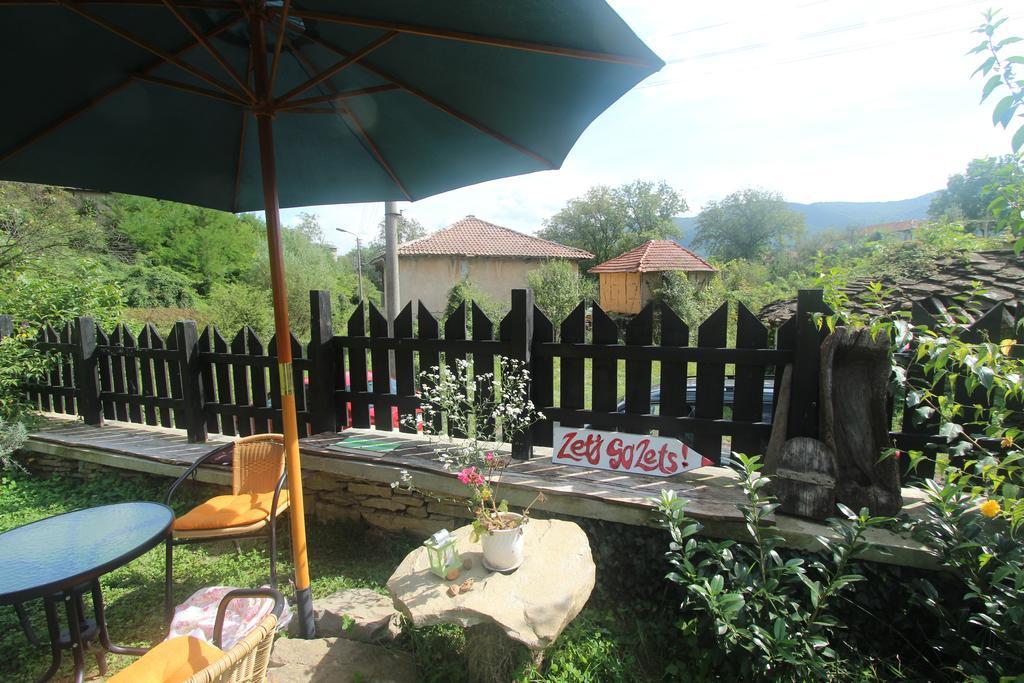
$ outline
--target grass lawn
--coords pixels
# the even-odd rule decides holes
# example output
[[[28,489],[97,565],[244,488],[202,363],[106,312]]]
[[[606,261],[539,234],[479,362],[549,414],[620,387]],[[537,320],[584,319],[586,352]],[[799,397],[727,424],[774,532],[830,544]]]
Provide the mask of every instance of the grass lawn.
[[[609,602],[596,596],[549,653],[545,665],[539,670],[523,665],[520,681],[641,681],[674,679],[681,666],[672,655],[674,611],[671,605],[648,603],[623,597],[621,601]],[[321,597],[346,587],[365,587],[385,593],[384,583],[404,556],[422,540],[381,534],[351,524],[309,525],[308,533],[314,597]],[[0,531],[70,510],[129,500],[161,500],[166,486],[162,480],[142,482],[120,479],[112,472],[110,480],[85,482],[38,478],[23,472],[6,472],[0,482]],[[161,637],[164,563],[163,546],[102,578],[112,639],[123,644],[147,646]],[[179,602],[199,587],[214,585],[257,586],[269,580],[265,543],[247,540],[238,555],[231,543],[178,547],[175,551],[176,598]],[[465,669],[462,632],[454,626],[414,630],[408,627],[393,646],[414,652],[423,681],[464,681]],[[7,682],[33,681],[50,663],[41,600],[26,605],[43,645],[34,649],[22,635],[12,607],[0,606],[0,680]],[[281,545],[280,575],[285,578],[291,570],[286,536]],[[133,660],[127,656],[107,655],[114,672]],[[59,680],[69,679],[70,657],[66,655]],[[180,503],[184,508],[194,503],[183,490]],[[95,661],[90,658],[91,675],[96,675]]]

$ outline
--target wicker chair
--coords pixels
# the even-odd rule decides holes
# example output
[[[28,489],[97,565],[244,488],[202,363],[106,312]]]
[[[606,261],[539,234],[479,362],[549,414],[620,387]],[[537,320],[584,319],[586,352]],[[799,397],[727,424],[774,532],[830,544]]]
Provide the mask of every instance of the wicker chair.
[[[270,586],[277,589],[276,559],[277,555],[277,518],[290,507],[286,491],[282,491],[286,481],[283,435],[277,434],[263,434],[240,439],[223,449],[218,449],[204,456],[191,465],[171,486],[166,497],[168,505],[179,486],[187,479],[193,476],[200,465],[222,457],[226,449],[233,449],[232,464],[232,495],[214,497],[174,520],[172,535],[166,542],[165,620],[169,623],[173,615],[173,547],[178,545],[267,536],[270,548]]]
[[[129,683],[142,680],[166,683],[264,683],[277,625],[284,607],[284,598],[278,591],[270,589],[238,589],[228,593],[220,603],[215,623],[212,645],[191,636],[181,636],[162,642],[110,679],[106,683]],[[232,647],[226,651],[222,650],[222,634],[224,615],[231,600],[244,597],[265,597],[274,599],[274,607],[271,613]]]

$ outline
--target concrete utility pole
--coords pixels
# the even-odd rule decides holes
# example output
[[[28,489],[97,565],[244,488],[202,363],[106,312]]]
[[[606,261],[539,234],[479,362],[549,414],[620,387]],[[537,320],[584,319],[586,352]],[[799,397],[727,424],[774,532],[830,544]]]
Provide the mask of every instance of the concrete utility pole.
[[[397,251],[398,243],[398,224],[400,216],[397,202],[390,201],[385,203],[385,306],[389,332],[393,332],[393,324],[399,312],[400,300],[398,255]]]
[[[360,303],[364,302],[362,275],[361,250],[361,240],[357,234],[349,230],[341,228],[336,228],[336,231],[349,234],[355,237],[356,243],[357,259],[358,294]]]

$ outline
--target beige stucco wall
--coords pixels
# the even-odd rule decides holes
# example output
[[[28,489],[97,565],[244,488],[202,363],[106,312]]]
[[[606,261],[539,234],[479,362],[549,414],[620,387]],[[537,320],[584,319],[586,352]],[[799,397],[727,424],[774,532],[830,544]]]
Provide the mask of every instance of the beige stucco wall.
[[[429,311],[436,314],[443,312],[447,302],[447,294],[454,285],[466,276],[495,301],[509,306],[511,289],[527,287],[527,273],[543,265],[543,260],[537,259],[449,256],[399,256],[399,267],[400,307],[411,301],[422,301]],[[572,260],[573,267],[577,268],[578,264]]]

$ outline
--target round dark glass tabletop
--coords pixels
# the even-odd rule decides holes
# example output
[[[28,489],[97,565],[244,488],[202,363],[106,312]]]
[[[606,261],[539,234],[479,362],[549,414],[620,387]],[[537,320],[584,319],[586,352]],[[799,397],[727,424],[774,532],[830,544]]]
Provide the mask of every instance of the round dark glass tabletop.
[[[97,577],[121,566],[152,549],[168,536],[174,517],[172,510],[165,505],[147,502],[133,502],[108,505],[66,513],[34,522],[0,534],[0,603],[25,601],[40,596],[51,595]]]

